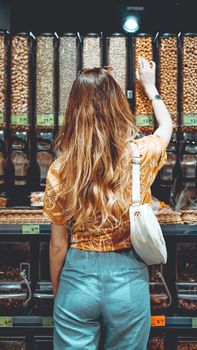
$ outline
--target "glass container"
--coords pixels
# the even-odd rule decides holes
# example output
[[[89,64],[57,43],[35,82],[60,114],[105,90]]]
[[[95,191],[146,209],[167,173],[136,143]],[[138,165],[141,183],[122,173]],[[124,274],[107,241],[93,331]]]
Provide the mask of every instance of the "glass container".
[[[4,131],[2,130],[0,130],[0,187],[3,188],[3,186],[5,183],[5,171],[7,163],[7,158],[6,145],[4,135]]]
[[[177,350],[197,350],[197,338],[191,337],[185,337],[181,339],[180,338],[179,336],[178,339],[179,337],[178,342]]]
[[[25,131],[29,129],[31,124],[31,119],[30,117],[31,113],[30,109],[31,97],[31,79],[30,70],[31,68],[30,59],[32,43],[32,39],[30,37],[27,33],[19,33],[12,36],[11,45],[11,116],[10,121],[11,129],[15,131]]]
[[[49,243],[47,242],[40,242],[39,249],[39,281],[50,281],[49,263]]]
[[[178,308],[181,309],[192,312],[197,310],[197,258],[196,260],[197,252],[197,243],[177,242],[176,257],[176,286],[178,301]]]
[[[174,131],[177,130],[178,124],[178,49],[177,36],[172,34],[167,34],[167,33],[160,36],[159,55],[159,85],[160,93],[170,113],[172,118]]]
[[[23,284],[19,283],[4,283],[0,282],[0,314],[5,315],[3,316],[9,315],[13,315],[26,314],[28,303],[25,303],[28,297],[28,293],[27,288],[25,288]]]
[[[153,282],[149,284],[150,286],[150,291],[151,305],[151,309],[153,310],[157,310],[166,309],[168,305],[168,295],[166,292],[165,288],[162,283],[155,283]]]
[[[7,36],[5,31],[0,31],[0,129],[4,129],[6,126],[6,99],[7,81]]]
[[[51,282],[38,282],[36,286],[36,289],[34,293],[33,293],[34,313],[34,314],[39,315],[43,315],[48,316],[52,315],[53,312],[54,298]]]
[[[181,210],[186,211],[191,210],[195,211],[197,208],[197,192],[196,188],[197,170],[197,133],[183,133],[183,139],[181,143],[180,161],[181,169],[180,176],[180,180],[181,186],[179,186],[179,190],[176,194],[176,204],[175,206],[176,210]],[[195,218],[193,217],[192,221]]]
[[[73,33],[66,33],[60,37],[59,42],[59,105],[58,120],[59,126],[63,125],[66,107],[70,91],[73,83],[76,78],[77,74],[77,44],[76,35]]]
[[[102,55],[101,48],[101,38],[99,34],[95,33],[89,33],[89,34],[83,38],[82,58],[83,66],[85,68],[101,67],[102,58],[101,55]]]
[[[35,337],[38,339],[35,339],[35,344],[34,349],[37,350],[53,350],[53,338],[49,336],[49,337],[44,336]]]
[[[44,33],[36,37],[36,44],[36,128],[44,130],[54,130],[55,121],[54,117],[55,113],[55,43],[56,43],[54,35],[51,33]]]
[[[170,142],[167,148],[167,161],[163,168],[161,169],[160,174],[160,184],[163,186],[169,186],[173,185],[174,179],[174,171],[177,159],[176,150],[177,139],[176,138],[176,134],[173,134]]]
[[[39,169],[39,178],[40,188],[44,190],[46,183],[47,174],[50,166],[53,160],[53,156],[51,148],[51,146],[53,135],[54,134],[50,133],[41,132],[38,136],[36,144],[36,161],[38,165]]]
[[[114,33],[114,34],[108,37],[107,40],[108,47],[107,48],[107,57],[108,65],[112,67],[113,69],[111,73],[115,79],[116,79],[120,86],[123,92],[126,94],[127,86],[127,37],[122,34],[118,33]]]
[[[196,260],[197,254],[197,243],[191,242],[193,243],[181,242],[177,242],[176,259],[176,281],[179,282],[197,282],[197,258]]]
[[[136,80],[135,89],[135,110],[136,124],[142,132],[149,133],[154,130],[154,121],[152,105],[145,92],[140,82]],[[149,61],[153,60],[153,38],[150,34],[142,33],[136,36],[133,40],[135,53],[134,52],[135,58],[135,70],[139,68],[138,60],[139,56],[142,56]]]
[[[192,313],[195,314],[197,310],[197,282],[195,283],[181,282],[177,282],[176,285],[177,294],[178,302],[178,307],[180,310],[184,310]]]
[[[0,337],[0,349],[3,350],[27,350],[26,342],[24,338],[22,337],[14,337],[8,336],[10,337]]]
[[[149,340],[147,346],[147,350],[162,350],[166,349],[164,347],[164,338],[160,336],[152,336]]]
[[[182,100],[182,121],[181,125],[182,131],[193,132],[197,132],[197,71],[196,67],[197,55],[197,34],[187,33],[182,36]]]
[[[11,136],[10,155],[10,159],[13,170],[14,175],[14,185],[16,185],[23,186],[27,184],[28,170],[30,165],[29,154],[28,144],[26,132],[22,132],[18,131],[16,133]]]
[[[21,281],[22,279],[20,275],[20,271],[21,272],[24,265],[28,266],[30,262],[30,247],[29,242],[9,242],[3,241],[5,242],[0,242],[0,282],[6,282]]]

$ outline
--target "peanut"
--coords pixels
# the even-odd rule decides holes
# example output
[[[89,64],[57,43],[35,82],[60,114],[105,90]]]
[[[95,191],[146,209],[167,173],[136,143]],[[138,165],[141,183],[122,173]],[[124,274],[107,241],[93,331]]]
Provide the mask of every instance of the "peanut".
[[[197,131],[197,126],[183,126],[183,116],[197,116],[197,68],[196,64],[197,58],[197,36],[193,37],[183,37],[183,58],[182,65],[183,63],[182,76],[183,76],[182,81],[183,86],[182,105],[182,131]]]
[[[171,115],[173,122],[173,127],[177,130],[178,122],[178,107],[177,102],[178,90],[177,86],[178,74],[178,60],[177,37],[162,37],[160,43],[160,75],[159,73],[160,81],[160,92],[163,99]]]
[[[136,81],[135,93],[136,99],[136,111],[135,109],[136,119],[140,116],[153,116],[153,112],[151,103],[145,93],[143,87],[142,87],[140,82]],[[144,36],[140,37],[140,36],[135,38],[135,54],[136,60],[135,64],[137,69],[138,67],[138,56],[142,56],[149,61],[154,59],[153,58],[153,48],[152,37],[148,36]],[[143,126],[139,127],[142,132],[150,132],[154,129],[154,125],[152,126]]]
[[[15,35],[12,37],[11,52],[11,116],[18,115],[27,116],[27,124],[30,124],[29,115],[29,55],[29,49],[28,36],[23,36]],[[11,121],[11,128],[15,130],[28,130],[29,126],[27,125],[18,125]]]
[[[6,82],[6,52],[5,37],[4,35],[0,35],[0,114],[2,114],[2,123],[0,124],[0,128],[3,129],[5,128],[5,100]]]

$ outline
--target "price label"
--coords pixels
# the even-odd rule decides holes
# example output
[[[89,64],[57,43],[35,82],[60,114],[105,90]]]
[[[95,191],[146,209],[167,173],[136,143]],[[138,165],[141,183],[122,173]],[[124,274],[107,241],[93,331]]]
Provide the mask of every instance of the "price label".
[[[4,117],[3,113],[0,113],[0,124],[3,124],[4,122]]]
[[[52,317],[42,317],[42,326],[45,327],[52,327],[53,325],[53,321]]]
[[[11,124],[14,125],[29,125],[28,116],[29,115],[11,115]]]
[[[136,125],[139,126],[154,126],[153,117],[152,115],[148,115],[146,116],[136,116]]]
[[[192,328],[197,328],[197,318],[192,318]]]
[[[64,123],[64,115],[59,115],[58,120],[59,126],[62,126]]]
[[[22,233],[25,234],[39,234],[40,232],[40,225],[35,225],[27,224],[25,225],[26,224],[22,225]]]
[[[54,115],[52,114],[43,114],[41,115],[37,115],[36,125],[39,126],[54,126]]]
[[[166,324],[166,319],[164,315],[159,315],[161,316],[151,316],[151,326],[154,326],[152,327],[157,326],[155,327],[165,326]]]
[[[183,125],[186,126],[196,126],[197,128],[197,115],[193,115],[195,116],[184,116],[183,119]]]
[[[12,327],[13,325],[13,318],[11,317],[0,317],[0,327]]]

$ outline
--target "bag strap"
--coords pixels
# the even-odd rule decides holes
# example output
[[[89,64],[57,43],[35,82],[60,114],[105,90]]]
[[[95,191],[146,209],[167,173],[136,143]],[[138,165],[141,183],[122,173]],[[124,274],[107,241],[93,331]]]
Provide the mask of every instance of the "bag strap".
[[[139,151],[137,146],[134,142],[131,144],[133,152],[132,157],[132,164],[133,162],[132,169],[132,205],[140,205],[141,201],[140,194],[140,156]]]

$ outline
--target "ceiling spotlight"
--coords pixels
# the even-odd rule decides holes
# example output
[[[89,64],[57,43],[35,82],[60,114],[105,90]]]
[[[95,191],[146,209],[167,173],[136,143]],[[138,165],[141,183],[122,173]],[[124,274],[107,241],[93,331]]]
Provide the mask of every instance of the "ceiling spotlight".
[[[144,13],[144,7],[142,6],[122,6],[121,16],[122,18],[121,20],[122,26],[125,32],[132,33],[133,33],[137,32],[140,28],[141,27]]]
[[[134,32],[138,31],[139,27],[139,23],[137,17],[133,16],[130,16],[126,18],[124,24],[123,23],[123,28],[126,32],[130,33],[134,33]]]

